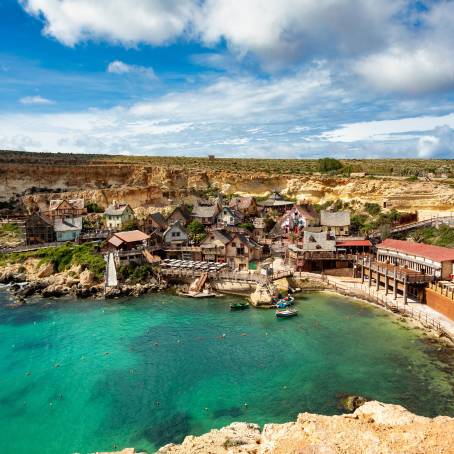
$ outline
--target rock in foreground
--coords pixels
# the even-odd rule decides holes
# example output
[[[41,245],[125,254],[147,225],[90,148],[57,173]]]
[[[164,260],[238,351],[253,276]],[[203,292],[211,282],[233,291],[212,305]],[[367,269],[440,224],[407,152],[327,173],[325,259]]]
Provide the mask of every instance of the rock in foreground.
[[[168,444],[159,450],[157,454],[190,454],[194,453],[227,454],[339,454],[356,454],[363,453],[372,454],[419,453],[429,454],[454,453],[454,418],[440,416],[433,419],[415,415],[400,406],[371,401],[364,404],[352,414],[336,416],[325,416],[307,413],[300,414],[295,422],[283,424],[267,424],[261,433],[257,424],[234,423],[219,430],[214,430],[199,437],[188,436],[181,445]]]

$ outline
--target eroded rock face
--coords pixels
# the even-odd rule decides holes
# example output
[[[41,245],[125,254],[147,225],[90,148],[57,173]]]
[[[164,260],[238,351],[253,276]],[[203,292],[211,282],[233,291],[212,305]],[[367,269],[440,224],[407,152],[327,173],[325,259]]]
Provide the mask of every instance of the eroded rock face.
[[[325,416],[307,413],[300,414],[295,422],[283,424],[266,424],[261,434],[257,424],[235,423],[221,429],[212,431],[199,437],[187,436],[181,445],[168,444],[159,450],[157,454],[241,454],[397,454],[413,454],[417,453],[426,454],[454,453],[454,418],[442,416],[433,419],[415,415],[401,406],[382,403],[375,401],[365,403],[352,414],[336,416]]]

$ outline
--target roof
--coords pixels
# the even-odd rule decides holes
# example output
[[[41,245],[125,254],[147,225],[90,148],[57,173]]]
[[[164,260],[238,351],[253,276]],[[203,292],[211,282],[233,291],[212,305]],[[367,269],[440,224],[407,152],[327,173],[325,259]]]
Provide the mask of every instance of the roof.
[[[114,234],[114,235],[124,242],[128,243],[131,242],[143,241],[149,239],[149,235],[139,230],[133,230],[131,231],[118,232]]]
[[[181,232],[186,233],[187,233],[186,230],[183,226],[180,221],[177,220],[172,224],[164,231],[163,236],[165,237],[169,231],[176,228],[180,230]]]
[[[188,208],[184,205],[180,205],[176,207],[175,207],[173,211],[171,212],[167,218],[167,221],[175,212],[179,211],[183,217],[184,218],[187,220],[189,220],[191,216],[191,214]]]
[[[108,242],[116,247],[117,247],[124,243],[124,241],[119,238],[115,235],[109,239]]]
[[[311,232],[305,232],[303,240],[303,251],[335,251],[336,244],[335,240],[328,239],[328,234],[325,232]]]
[[[127,204],[110,204],[106,209],[104,213],[104,214],[112,216],[121,216],[128,207],[131,211],[132,211],[131,207]]]
[[[76,199],[58,199],[50,200],[49,205],[49,210],[54,210],[56,209],[65,201],[73,207],[73,208],[78,209],[84,209],[84,199],[80,198]]]
[[[214,230],[210,232],[209,233],[202,243],[203,243],[202,247],[212,247],[213,241],[218,241],[225,245],[225,244],[229,243],[232,239],[232,235],[228,232],[224,230]]]
[[[194,206],[193,210],[191,214],[192,217],[204,218],[208,218],[215,217],[218,213],[220,208],[216,205],[201,205],[197,204],[199,205]]]
[[[372,243],[368,240],[343,240],[341,241],[336,241],[336,247],[343,247],[356,246],[360,246],[371,247]]]
[[[153,220],[154,223],[161,227],[166,227],[167,224],[165,219],[163,215],[159,212],[157,212],[149,215],[149,218]]]
[[[253,197],[235,197],[230,200],[229,205],[230,208],[234,208],[238,210],[242,210],[247,209],[256,201]]]
[[[82,217],[77,217],[73,218],[70,218],[56,219],[54,223],[54,229],[56,232],[73,231],[78,231],[82,230]]]
[[[235,238],[237,238],[244,244],[251,248],[261,248],[261,246],[251,238],[243,234],[239,234],[241,233],[237,234],[236,234]]]
[[[377,249],[383,249],[392,250],[405,253],[407,254],[421,257],[438,262],[447,261],[454,261],[454,249],[414,242],[390,239],[386,239],[381,243],[377,245]]]
[[[350,211],[340,211],[334,212],[325,210],[321,210],[320,217],[320,224],[324,226],[340,227],[341,226],[350,226]]]

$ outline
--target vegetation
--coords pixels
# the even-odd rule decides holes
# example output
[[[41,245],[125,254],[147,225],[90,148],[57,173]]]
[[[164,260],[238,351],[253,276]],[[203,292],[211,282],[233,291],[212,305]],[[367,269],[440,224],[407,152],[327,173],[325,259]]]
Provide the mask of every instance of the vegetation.
[[[438,228],[434,227],[428,227],[419,229],[411,233],[408,237],[415,241],[445,247],[454,248],[454,228],[450,227],[447,225],[442,225]]]
[[[188,224],[187,229],[190,239],[195,242],[199,242],[203,240],[206,236],[205,227],[202,223],[196,220],[193,220]]]
[[[318,171],[324,173],[335,171],[342,169],[343,165],[339,160],[332,158],[326,157],[328,158],[322,158],[318,160]]]
[[[238,227],[248,230],[250,232],[252,232],[254,229],[254,227],[253,223],[249,222],[239,223]]]
[[[135,230],[138,229],[138,221],[135,219],[133,219],[124,224],[122,230],[125,231]]]
[[[104,258],[97,250],[96,246],[90,243],[79,245],[71,243],[67,243],[57,247],[43,248],[38,250],[25,252],[17,252],[0,255],[0,264],[13,263],[22,263],[29,258],[35,258],[40,259],[40,264],[48,263],[52,263],[57,271],[61,272],[70,268],[74,265],[79,265],[84,269],[88,269],[93,272],[97,279],[101,279],[104,275],[105,263]]]
[[[22,235],[19,225],[12,223],[8,223],[4,224],[0,224],[0,246],[3,246],[20,244]]]
[[[88,213],[101,213],[104,211],[97,203],[93,202],[90,202],[86,204],[86,208]]]
[[[369,215],[374,216],[378,215],[381,211],[381,209],[380,205],[376,203],[372,203],[366,202],[364,206],[365,210]]]
[[[139,266],[132,264],[126,265],[120,265],[118,272],[118,277],[123,281],[129,280],[132,283],[138,283],[143,282],[151,276],[153,272],[153,267],[149,264],[144,264]]]
[[[240,172],[260,172],[282,174],[308,174],[319,171],[319,161],[314,159],[301,160],[297,159],[249,159],[217,158],[211,161],[205,157],[166,157],[144,156],[125,156],[53,153],[33,153],[10,151],[0,152],[0,163],[6,163],[17,162],[22,164],[43,165],[75,166],[125,164],[130,165],[168,166],[189,169]],[[354,159],[348,160],[342,159],[337,161],[344,167],[337,169],[343,172],[366,172],[370,175],[389,175],[405,177],[420,176],[430,173],[437,175],[446,174],[449,178],[454,178],[454,160],[391,159],[378,159],[374,160],[362,159]]]

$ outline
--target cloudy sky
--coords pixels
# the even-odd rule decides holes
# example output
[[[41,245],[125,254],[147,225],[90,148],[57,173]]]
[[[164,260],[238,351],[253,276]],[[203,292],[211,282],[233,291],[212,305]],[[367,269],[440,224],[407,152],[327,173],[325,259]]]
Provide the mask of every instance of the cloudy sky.
[[[240,157],[300,158],[325,156],[350,157],[454,157],[454,0],[0,0],[0,149],[143,155],[209,155]]]

